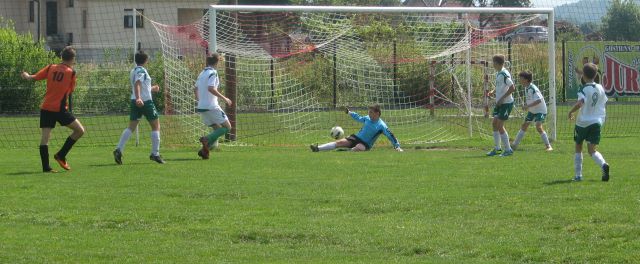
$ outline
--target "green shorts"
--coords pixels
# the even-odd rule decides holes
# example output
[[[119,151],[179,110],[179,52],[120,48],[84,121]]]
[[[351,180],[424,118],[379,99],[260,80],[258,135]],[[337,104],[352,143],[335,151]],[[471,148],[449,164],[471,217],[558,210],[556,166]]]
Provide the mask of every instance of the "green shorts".
[[[525,118],[525,122],[530,122],[532,121],[544,123],[547,114],[540,113],[534,114],[532,112],[528,112],[527,116]]]
[[[596,123],[585,127],[581,127],[576,125],[574,131],[574,140],[576,144],[582,144],[585,140],[590,143],[595,145],[599,144],[601,136],[601,124]]]
[[[511,110],[512,112],[513,107],[513,103],[504,103],[506,104],[497,105],[494,107],[493,112],[493,117],[496,117],[501,120],[508,120]]]
[[[144,101],[144,106],[142,107],[138,107],[135,102],[135,100],[131,100],[130,111],[130,120],[133,121],[138,120],[144,115],[147,120],[151,121],[155,120],[159,118],[155,105],[152,100]]]

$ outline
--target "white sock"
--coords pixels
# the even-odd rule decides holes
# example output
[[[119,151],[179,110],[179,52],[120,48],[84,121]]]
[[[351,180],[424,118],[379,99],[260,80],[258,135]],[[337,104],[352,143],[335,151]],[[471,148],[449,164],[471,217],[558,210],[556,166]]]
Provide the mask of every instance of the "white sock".
[[[592,158],[599,167],[602,167],[606,162],[601,154],[597,151],[593,153]]]
[[[329,142],[331,143],[328,143],[318,146],[318,149],[322,151],[328,150],[332,150],[336,148],[337,146],[338,145],[334,142]]]
[[[575,171],[575,176],[579,176],[582,177],[582,166],[583,158],[582,153],[575,153],[574,163]]]
[[[126,143],[132,134],[132,131],[128,129],[130,128],[125,128],[121,135],[117,148],[122,152],[124,151],[124,148]]]
[[[521,129],[520,129],[516,137],[516,138],[513,143],[514,146],[518,146],[520,142],[523,138],[526,132]]]
[[[497,150],[501,149],[500,146],[500,133],[497,131],[493,131],[494,145],[496,147],[493,147]]]
[[[511,147],[510,146],[508,132],[507,134],[506,130],[504,134],[500,134],[501,139],[502,141],[503,146],[504,144],[504,149],[507,151],[512,151]]]
[[[151,131],[152,149],[152,150],[151,154],[155,156],[159,155],[160,141],[160,131]]]
[[[543,142],[545,145],[546,146],[551,146],[549,141],[548,136],[546,132],[542,132],[544,133],[541,133],[541,138]]]

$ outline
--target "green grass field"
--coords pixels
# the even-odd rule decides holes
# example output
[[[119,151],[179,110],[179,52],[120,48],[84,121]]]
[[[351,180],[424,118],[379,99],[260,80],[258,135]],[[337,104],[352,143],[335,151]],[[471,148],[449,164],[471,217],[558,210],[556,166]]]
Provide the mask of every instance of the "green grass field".
[[[600,182],[600,173],[593,161],[585,155],[584,182],[569,182],[573,175],[573,143],[567,140],[555,142],[555,152],[545,153],[538,141],[524,145],[513,157],[484,157],[491,140],[465,140],[418,149],[407,145],[403,154],[382,146],[366,153],[334,152],[311,153],[306,147],[223,147],[208,160],[198,160],[194,148],[162,148],[167,164],[161,165],[148,161],[148,145],[126,148],[124,166],[115,166],[109,147],[75,147],[67,158],[74,170],[55,174],[41,174],[37,149],[0,149],[0,263],[36,263],[49,262],[72,263],[106,262],[127,263],[158,262],[201,263],[423,263],[427,262],[484,263],[558,262],[569,263],[632,263],[640,260],[640,235],[638,173],[635,157],[640,140],[636,137],[610,138],[605,133],[600,150],[612,167],[611,182]],[[537,138],[534,131],[528,137]]]

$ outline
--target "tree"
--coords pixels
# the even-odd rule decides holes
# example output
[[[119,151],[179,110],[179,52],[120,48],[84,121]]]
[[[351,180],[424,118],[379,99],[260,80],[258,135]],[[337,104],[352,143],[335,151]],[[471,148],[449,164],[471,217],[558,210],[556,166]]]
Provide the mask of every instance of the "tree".
[[[530,0],[457,0],[464,5],[470,7],[530,7],[531,5]],[[480,28],[484,28],[491,23],[501,20],[502,16],[499,14],[481,14],[479,18],[479,22]]]
[[[605,40],[622,41],[640,41],[640,31],[637,30],[640,28],[640,8],[631,0],[614,0],[611,7],[608,10],[603,20],[602,32],[603,32]]]

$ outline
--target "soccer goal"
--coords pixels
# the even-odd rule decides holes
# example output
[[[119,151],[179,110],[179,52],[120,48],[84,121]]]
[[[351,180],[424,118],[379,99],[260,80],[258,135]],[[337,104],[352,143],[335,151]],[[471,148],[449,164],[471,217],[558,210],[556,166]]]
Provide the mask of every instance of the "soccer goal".
[[[328,137],[330,128],[336,125],[342,126],[347,134],[356,133],[359,126],[342,112],[344,106],[365,114],[369,104],[380,104],[383,110],[382,117],[403,143],[424,143],[446,141],[491,134],[490,117],[495,99],[487,97],[486,93],[494,87],[495,71],[490,60],[495,53],[507,56],[507,67],[516,82],[518,72],[528,70],[534,73],[534,82],[543,92],[549,107],[547,127],[554,140],[556,132],[556,68],[555,57],[553,8],[447,8],[379,7],[281,6],[234,6],[212,5],[202,19],[190,25],[174,26],[154,23],[162,40],[167,82],[170,87],[172,109],[190,130],[189,136],[194,138],[205,131],[194,111],[193,84],[196,75],[203,66],[205,55],[214,51],[224,55],[225,61],[218,68],[223,90],[235,103],[226,110],[234,126],[230,139],[252,144],[294,144],[314,142]],[[548,36],[534,41],[512,42],[508,33],[529,25],[542,26]],[[519,86],[515,95],[516,105],[509,128],[515,130],[526,113],[521,110],[524,94]]]

